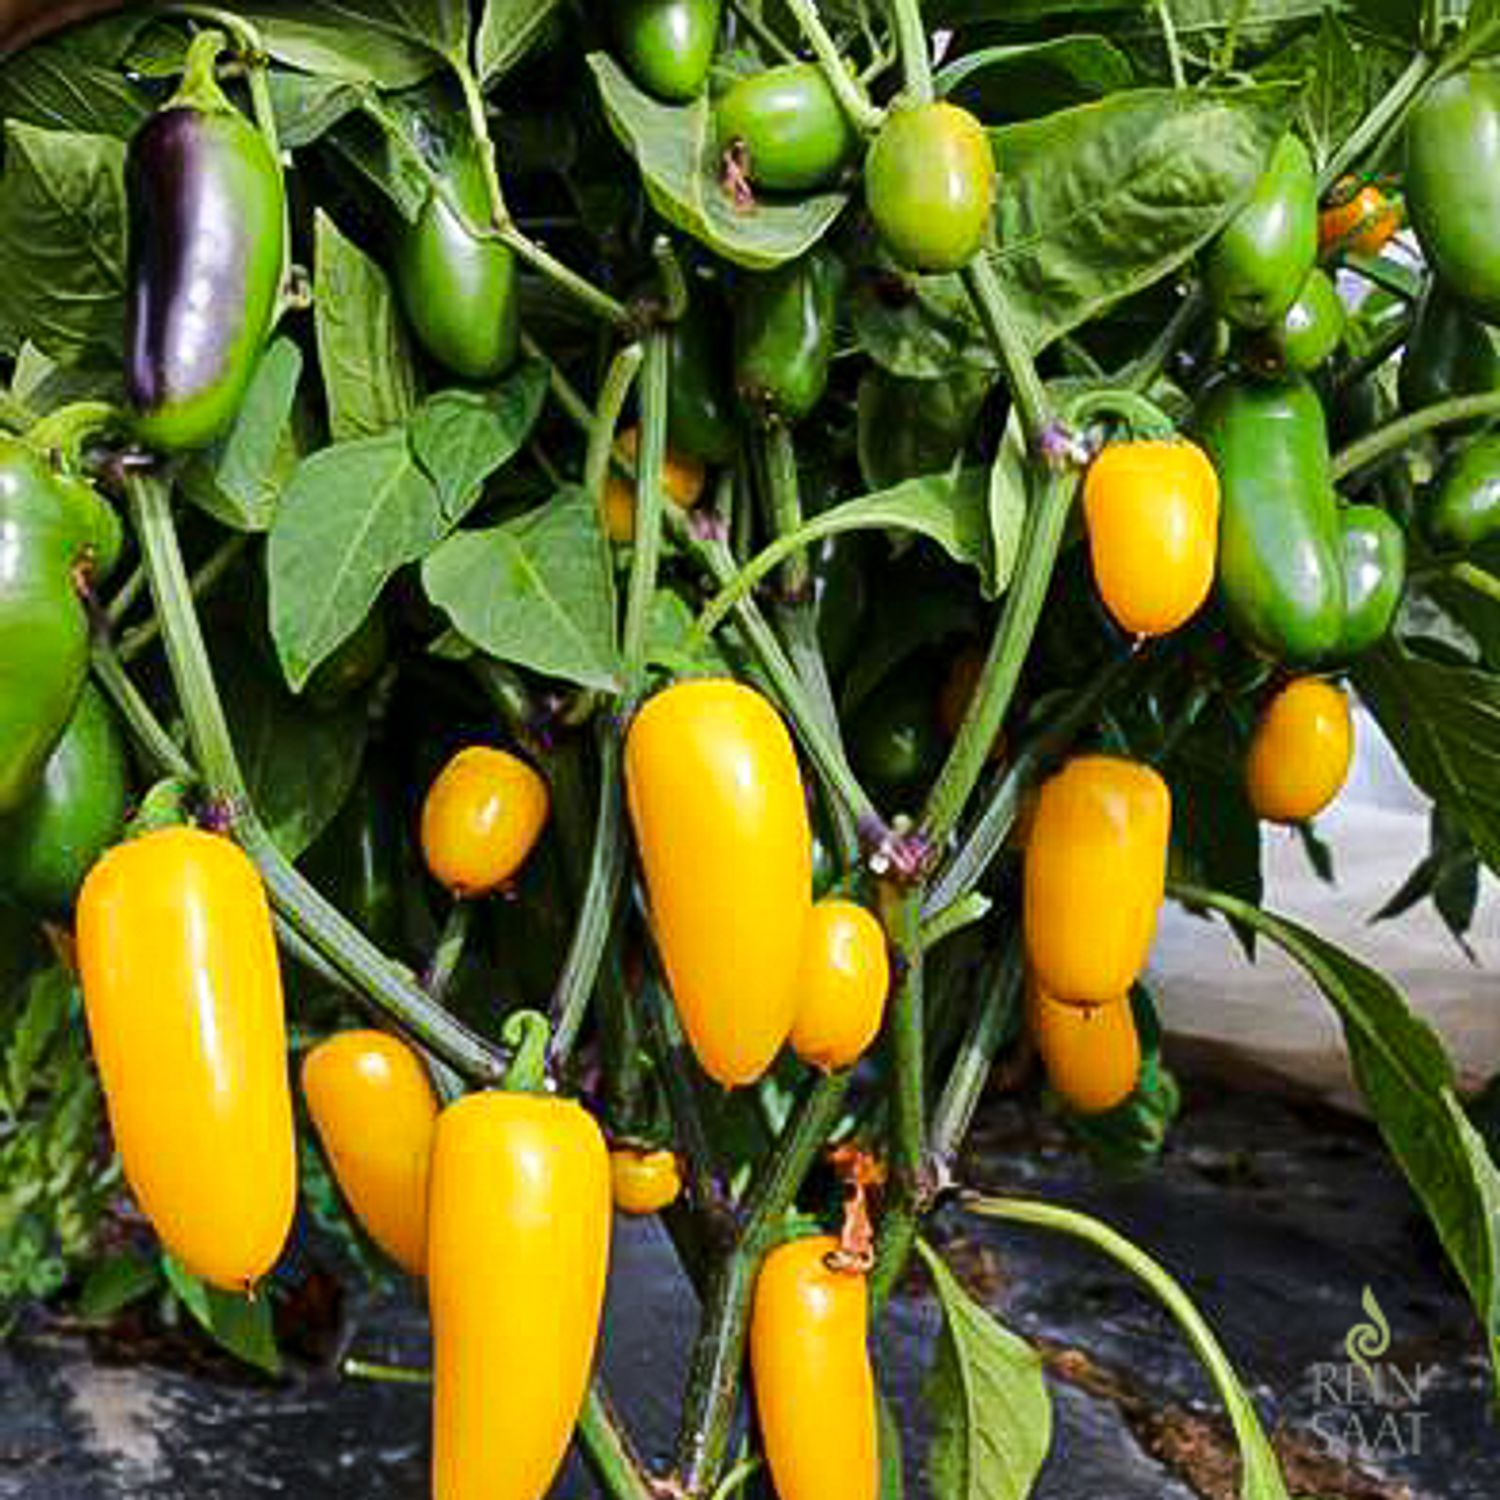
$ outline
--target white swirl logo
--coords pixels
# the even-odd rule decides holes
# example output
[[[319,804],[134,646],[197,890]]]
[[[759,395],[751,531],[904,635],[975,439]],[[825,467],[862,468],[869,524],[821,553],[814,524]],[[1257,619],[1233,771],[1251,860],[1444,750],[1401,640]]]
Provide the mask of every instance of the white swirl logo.
[[[1371,1321],[1356,1324],[1349,1330],[1345,1342],[1345,1349],[1352,1363],[1374,1384],[1375,1378],[1370,1362],[1385,1354],[1389,1347],[1391,1338],[1389,1325],[1370,1287],[1365,1286],[1361,1305]]]

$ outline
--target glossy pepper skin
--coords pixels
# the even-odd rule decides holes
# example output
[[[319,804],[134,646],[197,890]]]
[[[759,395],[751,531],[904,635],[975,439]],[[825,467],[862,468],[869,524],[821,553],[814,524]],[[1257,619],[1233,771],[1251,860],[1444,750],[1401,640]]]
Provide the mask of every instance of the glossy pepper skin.
[[[845,899],[831,898],[814,903],[805,931],[798,986],[798,1006],[789,1041],[801,1060],[830,1072],[850,1066],[864,1053],[879,1032],[890,982],[889,962],[884,932],[878,920],[864,907]]]
[[[426,1264],[428,1176],[439,1104],[424,1066],[412,1049],[393,1036],[375,1030],[342,1032],[319,1043],[304,1056],[300,1076],[303,1095],[319,1139],[340,1188],[359,1222],[384,1252],[412,1276],[423,1276]]]
[[[111,708],[97,689],[86,683],[71,717],[44,768],[40,783],[15,812],[0,820],[0,888],[40,915],[59,916],[67,913],[90,867],[122,831],[127,803],[129,771],[125,747]]]
[[[1397,389],[1402,410],[1409,412],[1456,397],[1484,393],[1500,386],[1500,359],[1488,328],[1461,304],[1435,284],[1423,298],[1399,366]],[[1482,421],[1449,429],[1455,431],[1472,431],[1484,425]]]
[[[734,159],[754,187],[771,192],[802,193],[830,184],[854,150],[858,139],[820,67],[811,63],[791,63],[740,79],[719,100],[715,111],[720,152]]]
[[[1266,328],[1281,318],[1293,303],[1315,261],[1317,250],[1317,204],[1315,174],[1307,150],[1294,135],[1283,136],[1245,205],[1234,216],[1207,251],[1204,264],[1205,282],[1213,308],[1229,322],[1246,329]]]
[[[1102,1006],[1129,990],[1145,966],[1163,896],[1171,816],[1171,797],[1159,774],[1145,765],[1111,756],[1087,755],[1073,759],[1041,787],[1027,840],[1024,870],[1024,927],[1027,953],[1037,982],[1061,1003]]]
[[[1437,476],[1422,509],[1423,528],[1429,540],[1439,549],[1468,550],[1500,531],[1500,435],[1479,437],[1451,455]]]
[[[193,1273],[228,1292],[248,1293],[275,1264],[291,1225],[296,1193],[296,1162],[281,985],[270,913],[261,879],[246,855],[227,839],[191,828],[171,827],[120,844],[94,865],[77,900],[77,955],[90,1037],[101,1078],[113,1135],[131,1192],[166,1247]]]
[[[705,1073],[726,1087],[754,1082],[769,1066],[792,1029],[803,935],[811,906],[811,838],[803,785],[788,730],[766,699],[749,687],[725,679],[683,680],[650,699],[632,721],[624,746],[627,800],[648,894],[652,927],[687,1037]]]
[[[617,45],[627,70],[642,89],[668,103],[686,103],[704,89],[718,37],[721,15],[721,0],[626,0],[612,8]]]
[[[613,1202],[618,1211],[629,1216],[646,1216],[654,1214],[671,1205],[681,1193],[682,1184],[676,1156],[669,1150],[643,1150],[621,1146],[610,1151],[610,1166]]]
[[[393,274],[404,311],[423,348],[433,359],[462,378],[475,381],[496,379],[514,362],[519,345],[517,279],[513,252],[499,241],[474,238],[464,221],[483,227],[490,222],[491,210],[482,164],[471,146],[449,150],[434,164],[444,188],[462,213],[462,219],[437,191],[430,192],[414,223],[400,222],[394,236]]]
[[[1340,688],[1319,678],[1296,678],[1272,698],[1256,724],[1246,763],[1246,784],[1251,806],[1259,818],[1276,823],[1297,823],[1312,818],[1331,804],[1346,780],[1353,753],[1353,727],[1347,696]]]
[[[767,1461],[778,1500],[875,1500],[880,1490],[875,1384],[867,1348],[868,1296],[866,1277],[858,1272],[830,1269],[827,1258],[839,1248],[832,1236],[817,1236],[784,1243],[766,1255],[757,1277],[751,1314],[749,1348],[756,1407]]]
[[[1248,644],[1272,658],[1289,663],[1314,663],[1337,650],[1344,623],[1342,548],[1323,411],[1314,389],[1302,379],[1257,383],[1224,378],[1211,388],[1195,416],[1196,430],[1218,473],[1223,493],[1217,577],[1220,597],[1233,630]]]
[[[1082,497],[1095,582],[1110,614],[1123,629],[1135,635],[1156,636],[1175,630],[1198,612],[1212,588],[1218,539],[1220,498],[1218,478],[1204,451],[1191,442],[1154,440],[1109,444],[1094,458],[1085,478]]]
[[[1319,253],[1329,255],[1350,252],[1377,257],[1401,227],[1401,211],[1376,185],[1370,184],[1359,187],[1347,178],[1335,192],[1333,200],[1320,212],[1318,221]]]
[[[420,838],[428,871],[459,900],[485,895],[512,882],[529,855],[547,820],[551,800],[546,782],[529,764],[506,752],[485,746],[470,746],[456,753],[434,780],[423,803]]]
[[[881,240],[900,266],[915,272],[950,272],[960,270],[978,250],[989,226],[996,193],[996,167],[989,139],[979,121],[967,111],[946,101],[900,108],[890,115],[871,147],[864,166],[865,199]]]
[[[102,579],[112,569],[122,544],[118,517],[86,484],[55,471],[48,459],[21,439],[0,434],[0,814],[16,811],[32,794],[79,698],[88,670],[89,622],[77,585],[85,578]]]
[[[163,453],[205,447],[226,433],[236,417],[275,316],[284,262],[284,197],[279,169],[259,132],[231,104],[214,81],[211,33],[195,40],[179,95],[142,126],[131,141],[126,162],[126,189],[130,215],[126,342],[126,389],[140,440]]]
[[[761,422],[796,423],[815,408],[825,392],[833,352],[837,303],[844,276],[843,262],[829,252],[816,247],[805,256],[769,272],[747,273],[737,289],[734,324],[734,374],[736,390],[748,410]]]
[[[1052,1090],[1072,1109],[1081,1114],[1100,1114],[1116,1107],[1132,1095],[1139,1077],[1142,1056],[1129,994],[1091,1008],[1062,1004],[1033,984],[1030,1000],[1030,1025]]]
[[[1487,321],[1500,320],[1500,246],[1496,242],[1494,225],[1500,221],[1500,74],[1491,66],[1472,66],[1438,81],[1423,94],[1407,120],[1404,184],[1407,210],[1425,255],[1444,287]]]
[[[1346,320],[1345,309],[1331,278],[1320,269],[1314,268],[1308,275],[1291,306],[1282,317],[1275,341],[1282,369],[1296,373],[1308,373],[1322,365],[1342,342]]]
[[[431,1163],[428,1208],[427,1279],[434,1343],[433,1500],[542,1500],[566,1453],[590,1377],[605,1290],[611,1220],[610,1169],[604,1139],[590,1115],[570,1100],[535,1094],[482,1092],[449,1105],[439,1116]]]
[[[634,535],[637,490],[634,482],[611,470],[606,479],[603,501],[605,531],[611,541],[622,544],[631,541]],[[663,467],[663,483],[666,499],[682,510],[688,510],[702,498],[706,481],[706,472],[702,464],[691,457],[668,449]],[[621,456],[633,463],[636,459],[639,445],[639,430],[631,427],[619,436],[615,446]]]
[[[669,337],[669,403],[668,434],[671,445],[682,454],[712,465],[730,462],[737,452],[739,431],[727,357],[728,323],[715,299],[701,291],[693,296],[683,317],[672,325]]]
[[[1339,511],[1342,546],[1345,603],[1344,624],[1336,654],[1339,660],[1350,660],[1379,642],[1387,634],[1403,596],[1406,574],[1406,542],[1401,526],[1385,511],[1373,505],[1350,505]]]

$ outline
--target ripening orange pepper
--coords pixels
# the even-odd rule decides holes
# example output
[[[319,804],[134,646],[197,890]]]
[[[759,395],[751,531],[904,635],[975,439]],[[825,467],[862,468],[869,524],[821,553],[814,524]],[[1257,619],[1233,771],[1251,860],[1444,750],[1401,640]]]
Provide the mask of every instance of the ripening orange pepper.
[[[1118,442],[1103,448],[1090,465],[1083,486],[1082,499],[1095,583],[1113,619],[1133,635],[1158,636],[1176,629],[1198,612],[1213,586],[1221,499],[1218,478],[1205,452],[1188,440]]]
[[[296,1196],[296,1161],[282,991],[270,911],[259,874],[247,856],[228,839],[192,828],[172,826],[117,845],[93,867],[80,892],[77,911],[77,951],[89,1032],[125,1177],[137,1202],[168,1250],[193,1274],[225,1290],[248,1292],[273,1268],[290,1229]]]
[[[702,497],[706,481],[706,471],[703,464],[694,457],[669,449],[665,455],[663,467],[663,488],[666,500],[683,510],[691,509]],[[612,470],[606,478],[604,493],[604,520],[606,532],[611,542],[624,543],[633,540],[637,492],[635,483]],[[621,434],[615,445],[618,452],[632,463],[638,458],[639,430],[631,427]]]
[[[1129,990],[1145,965],[1163,896],[1171,819],[1170,793],[1158,773],[1145,765],[1113,756],[1085,755],[1074,759],[1042,785],[1028,836],[1024,870],[1024,928],[1027,953],[1040,984],[1059,1001],[1079,1005],[1103,1005]]]
[[[749,1339],[756,1407],[767,1461],[778,1500],[876,1500],[880,1488],[876,1391],[867,1347],[868,1279],[861,1272],[831,1269],[827,1257],[839,1247],[832,1236],[817,1236],[783,1243],[765,1256],[755,1285]]]
[[[337,1181],[355,1216],[377,1244],[411,1275],[421,1276],[425,1271],[428,1170],[438,1106],[429,1076],[417,1054],[401,1040],[379,1031],[354,1030],[332,1036],[308,1051],[301,1066],[301,1085],[311,1118]]]
[[[629,727],[624,751],[627,799],[648,893],[652,925],[686,1036],[706,1073],[727,1087],[754,1082],[769,1066],[793,1027],[804,928],[811,908],[811,839],[804,790],[792,742],[779,715],[759,692],[729,679],[697,679],[678,683],[649,700]]]
[[[605,1290],[611,1218],[610,1169],[604,1140],[592,1117],[575,1103],[549,1095],[491,1091],[472,1094],[444,1109],[438,1119],[430,1176],[427,1275],[434,1343],[433,1500],[542,1500],[565,1456],[590,1379]]]
[[[794,1051],[805,1061],[829,1071],[849,1067],[861,1056],[880,1030],[890,978],[889,963],[885,934],[878,920],[864,907],[846,900],[830,897],[813,905],[805,931],[796,1012],[790,1039]]]
[[[423,803],[420,840],[429,872],[458,899],[485,895],[508,884],[518,874],[546,824],[550,802],[546,781],[528,763],[511,754],[488,746],[469,746],[453,756],[435,778]]]
[[[1314,817],[1331,803],[1345,783],[1353,755],[1353,726],[1347,695],[1337,685],[1315,678],[1298,678],[1279,691],[1263,711],[1253,733],[1246,765],[1247,788],[1252,808],[1261,819],[1282,823],[1297,823]]]
[[[1100,1006],[1083,1007],[1057,1002],[1038,985],[1032,984],[1030,1012],[1032,1029],[1051,1089],[1070,1107],[1081,1114],[1101,1113],[1117,1107],[1133,1093],[1139,1077],[1141,1060],[1139,1040],[1128,994]]]
[[[1348,251],[1376,257],[1400,229],[1402,216],[1400,206],[1394,203],[1373,183],[1356,188],[1346,179],[1335,188],[1335,196],[1342,199],[1321,210],[1318,222],[1320,254]]]
[[[628,1216],[642,1216],[654,1214],[671,1205],[680,1195],[682,1184],[676,1155],[667,1149],[646,1150],[629,1147],[617,1147],[609,1153],[614,1206]]]

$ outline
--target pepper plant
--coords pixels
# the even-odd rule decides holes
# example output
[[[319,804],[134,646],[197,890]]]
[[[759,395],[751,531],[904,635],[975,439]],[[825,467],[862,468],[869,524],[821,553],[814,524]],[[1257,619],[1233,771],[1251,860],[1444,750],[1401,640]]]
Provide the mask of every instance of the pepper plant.
[[[787,1500],[902,1493],[900,1437],[881,1415],[865,1340],[907,1269],[924,1264],[942,1301],[931,1493],[1024,1496],[1050,1447],[1050,1407],[1038,1355],[974,1304],[923,1232],[940,1207],[1079,1236],[1145,1279],[1207,1364],[1239,1440],[1246,1500],[1287,1494],[1272,1447],[1208,1327],[1148,1252],[1076,1210],[965,1187],[962,1143],[998,1059],[1012,1088],[1039,1055],[1055,1106],[1101,1157],[1141,1164],[1162,1148],[1177,1103],[1143,966],[1164,898],[1291,956],[1340,1017],[1355,1081],[1466,1289],[1500,1368],[1500,1179],[1439,1040],[1385,977],[1261,903],[1261,821],[1309,828],[1348,772],[1355,691],[1433,804],[1432,849],[1382,916],[1430,899],[1460,942],[1500,848],[1500,374],[1489,324],[1500,307],[1500,20],[1488,4],[1268,5],[762,0],[256,0],[124,6],[63,30],[27,14],[0,71],[0,839],[6,1026],[0,1100],[5,1295],[74,1295],[86,1317],[165,1291],[247,1361],[280,1366],[263,1295],[294,1210],[294,1175],[325,1225],[352,1209],[361,1250],[425,1279],[435,1324],[435,1494],[541,1496],[574,1434],[608,1495],[714,1498],[768,1482]],[[701,1309],[674,1456],[646,1465],[592,1368],[612,1199],[622,1212],[661,1213]],[[79,988],[122,1174],[100,1166]]]

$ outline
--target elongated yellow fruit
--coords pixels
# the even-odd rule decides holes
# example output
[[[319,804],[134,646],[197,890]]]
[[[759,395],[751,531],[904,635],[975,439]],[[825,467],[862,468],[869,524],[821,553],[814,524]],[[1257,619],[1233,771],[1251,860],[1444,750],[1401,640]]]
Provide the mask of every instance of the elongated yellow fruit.
[[[95,864],[80,893],[77,916],[77,950],[89,1030],[116,1143],[130,1190],[164,1244],[192,1273],[225,1290],[248,1291],[273,1267],[290,1229],[295,1204],[296,1170],[282,991],[270,913],[259,874],[241,849],[223,837],[189,828],[166,828],[119,845]]]
[[[803,785],[790,737],[778,714],[760,693],[730,680],[706,679],[681,682],[650,699],[627,732],[625,762],[628,802],[650,901],[652,924],[685,1033],[704,1071],[726,1087],[749,1083],[762,1076],[787,1038],[795,1016],[803,933],[811,908],[811,840]]]

